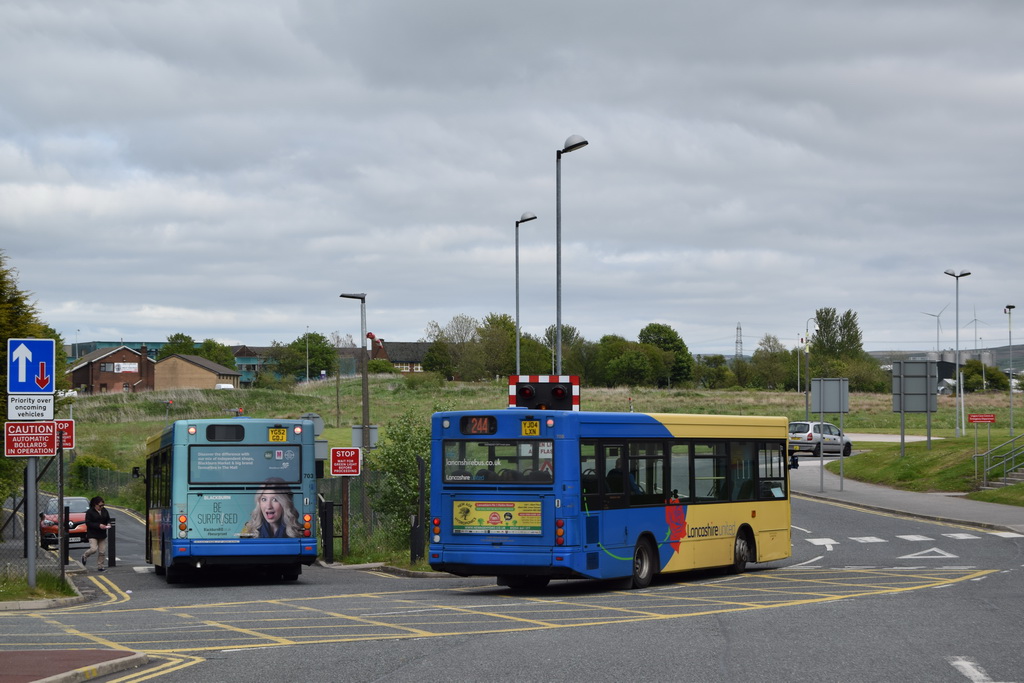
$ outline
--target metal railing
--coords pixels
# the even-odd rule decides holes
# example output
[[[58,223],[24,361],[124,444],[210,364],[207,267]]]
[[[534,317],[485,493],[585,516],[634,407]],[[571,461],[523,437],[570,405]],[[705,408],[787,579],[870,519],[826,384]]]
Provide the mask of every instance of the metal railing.
[[[975,462],[976,480],[979,475],[979,461],[980,463],[980,473],[983,486],[988,486],[991,478],[1001,478],[1004,485],[1008,483],[1007,475],[1019,469],[1024,468],[1024,433],[992,448],[988,451],[974,456]]]

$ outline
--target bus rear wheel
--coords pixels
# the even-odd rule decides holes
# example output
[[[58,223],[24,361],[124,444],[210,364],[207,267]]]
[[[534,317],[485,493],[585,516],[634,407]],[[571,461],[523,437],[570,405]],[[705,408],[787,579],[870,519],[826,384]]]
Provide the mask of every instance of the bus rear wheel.
[[[631,586],[638,589],[647,588],[651,583],[655,573],[655,552],[650,543],[647,539],[641,539],[637,544],[634,550],[633,559],[633,567],[631,581]]]
[[[735,574],[739,574],[745,571],[747,563],[750,561],[751,550],[749,541],[747,537],[743,532],[736,536],[734,546],[734,561],[728,568],[730,573]]]

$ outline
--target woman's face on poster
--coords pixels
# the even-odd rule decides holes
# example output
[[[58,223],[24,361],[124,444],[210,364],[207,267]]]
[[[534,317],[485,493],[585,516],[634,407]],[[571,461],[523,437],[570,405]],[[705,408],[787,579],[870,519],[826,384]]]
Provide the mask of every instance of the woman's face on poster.
[[[281,499],[281,494],[274,492],[264,492],[260,495],[259,502],[260,510],[265,520],[269,523],[276,525],[280,523],[283,513],[283,503]]]

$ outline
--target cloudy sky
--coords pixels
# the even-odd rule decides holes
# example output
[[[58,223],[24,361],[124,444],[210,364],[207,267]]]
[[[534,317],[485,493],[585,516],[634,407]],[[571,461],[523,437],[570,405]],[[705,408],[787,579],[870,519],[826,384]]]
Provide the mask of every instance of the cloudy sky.
[[[960,348],[1007,344],[1006,303],[1024,304],[1024,3],[1004,1],[649,0],[519,0],[513,3],[445,0],[44,2],[0,2],[0,245],[42,314],[67,340],[162,340],[174,333],[254,345],[290,341],[310,331],[359,335],[359,303],[337,297],[341,292],[367,292],[367,328],[388,341],[418,341],[430,322],[515,312],[515,221],[527,210],[539,218],[520,227],[521,320],[524,331],[539,335],[555,321],[556,152],[572,134],[591,144],[562,158],[562,320],[592,341],[610,333],[633,339],[651,321],[671,325],[694,353],[733,353],[739,324],[746,354],[768,333],[792,347],[818,307],[857,312],[867,349],[935,349],[939,310],[942,349],[955,346],[955,282],[943,270],[972,271],[960,281]]]

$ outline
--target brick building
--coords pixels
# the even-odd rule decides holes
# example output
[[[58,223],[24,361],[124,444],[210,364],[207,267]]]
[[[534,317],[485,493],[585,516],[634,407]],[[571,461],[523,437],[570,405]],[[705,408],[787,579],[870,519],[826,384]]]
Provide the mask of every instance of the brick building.
[[[241,373],[199,356],[189,355],[173,354],[156,362],[155,389],[162,390],[184,388],[213,389],[220,385],[230,385],[235,389],[239,388]]]
[[[97,349],[76,360],[66,372],[70,376],[72,388],[83,393],[96,394],[118,392],[133,393],[153,390],[155,379],[154,369],[155,363],[148,355],[148,348],[143,344],[138,350],[125,346]]]

